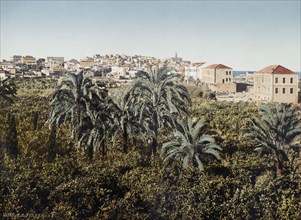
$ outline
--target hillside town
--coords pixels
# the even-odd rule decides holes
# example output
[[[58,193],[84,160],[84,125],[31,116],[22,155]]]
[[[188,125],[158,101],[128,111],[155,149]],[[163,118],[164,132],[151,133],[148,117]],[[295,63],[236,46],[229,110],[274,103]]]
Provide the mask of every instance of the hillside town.
[[[281,65],[269,65],[261,69],[254,72],[244,72],[236,75],[234,69],[226,64],[211,64],[203,62],[197,62],[193,63],[180,57],[179,58],[176,52],[174,57],[163,59],[148,56],[136,55],[132,56],[115,54],[105,55],[96,54],[79,60],[73,59],[66,61],[64,57],[57,57],[37,58],[29,55],[23,56],[19,55],[15,55],[8,60],[3,60],[0,63],[0,80],[17,77],[36,78],[57,78],[64,75],[69,72],[79,72],[84,70],[85,74],[93,78],[93,80],[106,82],[108,86],[118,86],[122,83],[126,83],[135,78],[137,73],[151,67],[155,71],[158,69],[166,66],[172,69],[171,73],[179,75],[182,82],[203,86],[208,91],[214,94],[217,100],[260,102],[274,102],[299,104],[301,99],[300,90],[301,83],[296,72],[294,72]]]

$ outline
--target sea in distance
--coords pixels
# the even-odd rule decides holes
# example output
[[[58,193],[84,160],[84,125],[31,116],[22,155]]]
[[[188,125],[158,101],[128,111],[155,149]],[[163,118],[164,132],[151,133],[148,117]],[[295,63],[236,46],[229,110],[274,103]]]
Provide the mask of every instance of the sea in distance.
[[[252,74],[256,72],[257,71],[233,71],[233,75],[236,76],[247,73]],[[299,79],[301,79],[301,72],[297,72]]]

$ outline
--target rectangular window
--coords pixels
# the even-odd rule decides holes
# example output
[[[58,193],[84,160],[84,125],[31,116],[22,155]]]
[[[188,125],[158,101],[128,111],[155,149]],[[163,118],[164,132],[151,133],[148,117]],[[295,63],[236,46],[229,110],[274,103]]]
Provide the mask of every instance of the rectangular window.
[[[229,71],[229,75],[231,75],[231,71]]]
[[[283,88],[283,94],[285,94],[285,88]]]
[[[278,78],[275,78],[275,83],[278,83]]]
[[[293,88],[290,88],[290,94],[293,94]]]
[[[283,78],[283,83],[285,83],[285,78]]]
[[[228,71],[226,71],[226,75],[228,75]]]
[[[290,83],[293,83],[293,78],[290,78]]]
[[[228,82],[228,78],[226,78],[226,82]]]
[[[223,78],[222,82],[223,84],[225,80]]]
[[[231,82],[231,78],[229,78],[229,82]]]
[[[278,88],[275,88],[275,92],[277,95],[278,91]]]

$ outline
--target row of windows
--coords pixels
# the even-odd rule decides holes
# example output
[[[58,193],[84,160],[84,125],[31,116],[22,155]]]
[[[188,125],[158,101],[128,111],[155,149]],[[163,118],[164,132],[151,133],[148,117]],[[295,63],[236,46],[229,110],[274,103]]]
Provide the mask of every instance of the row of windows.
[[[279,93],[279,89],[277,88],[275,88],[275,92],[276,94]],[[283,88],[282,91],[283,94],[287,93],[286,92],[286,88]],[[290,94],[293,94],[293,90],[294,92],[293,88],[290,88]]]
[[[223,83],[227,82],[231,82],[231,78],[225,78],[227,79],[223,79],[222,82]]]
[[[197,69],[187,69],[186,72],[201,72]]]
[[[226,71],[226,75],[231,75],[231,71]]]
[[[282,82],[285,83],[286,83],[286,78],[283,78]],[[275,83],[278,83],[278,78],[275,78]],[[293,78],[290,78],[290,83],[293,83]]]

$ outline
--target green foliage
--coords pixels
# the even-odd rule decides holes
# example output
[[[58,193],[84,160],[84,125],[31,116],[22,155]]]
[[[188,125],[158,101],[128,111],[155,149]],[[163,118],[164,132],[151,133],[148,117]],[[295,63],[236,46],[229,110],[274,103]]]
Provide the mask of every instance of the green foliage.
[[[265,154],[261,157],[257,157],[252,140],[246,139],[244,135],[251,124],[250,119],[254,117],[261,118],[254,104],[209,101],[195,96],[190,112],[196,123],[185,121],[177,126],[181,137],[187,133],[187,138],[177,138],[172,135],[172,128],[162,128],[157,136],[160,143],[167,143],[174,140],[181,145],[197,140],[204,134],[210,134],[223,149],[222,161],[209,160],[211,156],[201,157],[207,168],[203,171],[196,169],[182,169],[182,161],[175,159],[169,166],[165,166],[161,158],[157,157],[150,159],[145,149],[149,146],[144,139],[148,139],[146,130],[142,132],[133,129],[133,134],[137,142],[130,141],[127,155],[121,151],[122,141],[107,130],[105,141],[107,153],[105,161],[96,146],[93,152],[93,160],[88,161],[84,155],[76,151],[67,122],[55,130],[50,129],[45,123],[50,113],[48,105],[51,98],[43,92],[38,94],[36,88],[44,86],[41,79],[15,80],[19,91],[14,103],[10,106],[3,106],[0,114],[0,148],[6,136],[9,125],[5,114],[10,113],[15,115],[19,154],[15,159],[5,156],[0,150],[0,214],[9,213],[20,215],[35,216],[40,219],[181,219],[300,219],[301,177],[301,165],[299,147],[287,151],[286,171],[280,176],[275,175],[274,159]],[[96,97],[83,102],[84,109],[82,130],[89,140],[91,131],[101,125],[112,127],[120,132],[107,117],[120,119],[120,111],[111,111],[115,104],[110,97],[103,99],[105,105],[99,104]],[[39,112],[36,129],[32,120],[34,112]],[[55,85],[51,82],[45,81],[47,89],[53,90]],[[47,161],[54,148],[55,156],[51,156],[51,164]],[[188,153],[199,149],[190,147]],[[131,117],[136,115],[135,111],[129,113]],[[293,145],[301,139],[297,136]],[[94,122],[90,119],[99,114]],[[206,126],[201,126],[202,118]],[[26,90],[28,84],[31,88]],[[291,120],[285,120],[285,124]]]
[[[177,123],[177,128],[174,137],[174,139],[163,144],[162,149],[162,153],[165,158],[164,161],[168,162],[173,161],[178,158],[182,161],[184,169],[190,166],[194,167],[197,166],[200,171],[204,171],[204,166],[202,161],[207,154],[212,155],[216,158],[220,160],[221,158],[219,153],[222,149],[217,145],[216,145],[213,137],[205,134],[205,124],[203,120],[192,121],[192,120],[189,116],[183,120]]]
[[[148,72],[140,71],[137,78],[134,82],[131,89],[135,98],[135,102],[140,109],[140,120],[147,124],[148,130],[151,131],[152,141],[151,147],[153,155],[155,155],[157,151],[158,139],[158,132],[160,128],[169,127],[173,127],[175,117],[184,113],[186,114],[188,105],[191,103],[190,97],[185,86],[173,82],[178,76],[168,72],[170,71],[166,68],[162,68],[157,70],[153,70],[149,67]]]
[[[104,108],[100,109],[101,105],[104,105],[107,95],[107,91],[100,89],[97,85],[93,83],[91,78],[85,76],[84,70],[80,72],[79,74],[72,73],[68,73],[66,78],[61,78],[58,83],[57,87],[53,94],[51,104],[51,112],[47,122],[51,125],[54,124],[59,128],[62,124],[66,124],[69,126],[74,144],[77,148],[83,145],[83,143],[88,145],[89,157],[93,157],[93,148],[97,142],[102,141],[105,132],[98,132],[103,130],[104,125],[101,123],[103,114],[101,113]]]
[[[295,142],[297,137],[301,135],[301,118],[296,108],[289,104],[277,104],[273,107],[266,105],[260,105],[260,117],[255,117],[251,119],[251,126],[247,136],[249,138],[259,147],[255,150],[259,150],[261,155],[264,149],[271,150],[274,155],[275,159],[277,163],[278,172],[282,173],[284,166],[284,161],[289,159],[287,155],[288,151],[293,146],[295,146],[299,143]]]
[[[12,79],[6,78],[8,79],[0,80],[0,104],[9,104],[13,103],[17,93],[17,90],[16,85]]]
[[[15,115],[9,113],[8,116],[8,129],[6,137],[6,147],[8,154],[11,158],[16,158],[18,155],[19,150],[18,149],[18,136],[16,126],[16,122]]]

